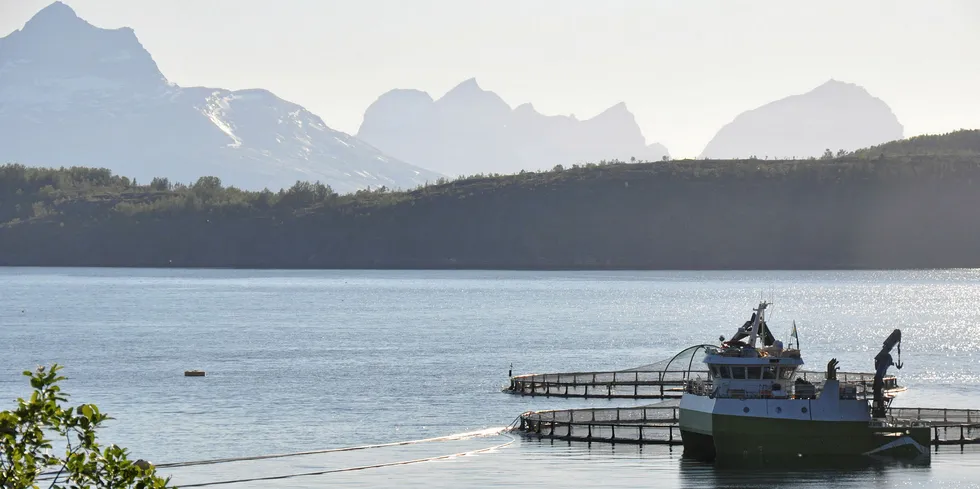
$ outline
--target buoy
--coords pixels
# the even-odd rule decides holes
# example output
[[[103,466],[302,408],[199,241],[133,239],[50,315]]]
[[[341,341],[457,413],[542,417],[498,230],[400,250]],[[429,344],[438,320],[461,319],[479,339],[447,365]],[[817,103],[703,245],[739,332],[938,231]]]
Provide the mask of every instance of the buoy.
[[[206,375],[204,370],[189,370],[184,372],[185,377],[203,377]]]

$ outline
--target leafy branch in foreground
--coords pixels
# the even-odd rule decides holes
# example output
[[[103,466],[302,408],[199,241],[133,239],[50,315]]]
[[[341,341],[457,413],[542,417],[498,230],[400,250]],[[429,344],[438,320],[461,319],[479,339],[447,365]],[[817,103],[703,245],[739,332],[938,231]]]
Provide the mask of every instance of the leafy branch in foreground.
[[[62,392],[58,383],[66,378],[58,374],[63,366],[55,364],[49,369],[41,365],[35,372],[25,371],[24,375],[29,377],[33,391],[28,399],[18,398],[16,409],[0,412],[0,489],[51,488],[108,488],[161,489],[169,487],[169,480],[156,476],[154,466],[142,460],[129,461],[127,450],[115,445],[101,446],[97,440],[96,431],[109,417],[92,404],[82,404],[75,407],[66,406],[68,395]],[[48,436],[56,438],[59,444],[57,450]],[[51,455],[63,449],[63,456]]]

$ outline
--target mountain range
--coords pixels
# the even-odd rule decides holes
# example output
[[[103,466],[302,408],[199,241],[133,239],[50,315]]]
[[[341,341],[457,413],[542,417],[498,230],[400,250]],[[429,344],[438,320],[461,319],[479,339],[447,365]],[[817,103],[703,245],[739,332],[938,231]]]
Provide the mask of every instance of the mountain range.
[[[447,175],[486,173],[511,173],[547,169],[556,166],[616,159],[627,161],[632,159],[654,161],[668,155],[667,149],[659,144],[647,144],[633,115],[623,103],[616,104],[593,118],[581,121],[573,116],[549,116],[541,114],[529,103],[513,108],[494,92],[482,89],[475,79],[467,79],[435,101],[427,92],[399,88],[381,95],[366,111],[356,136],[388,154]]]
[[[319,116],[264,89],[232,90],[202,87],[182,87],[168,81],[131,28],[103,29],[89,24],[64,3],[56,2],[38,12],[20,29],[0,39],[0,162],[17,162],[33,166],[96,166],[143,181],[162,175],[178,182],[191,182],[204,175],[219,176],[223,183],[249,189],[289,187],[298,180],[325,182],[341,193],[369,187],[409,188],[447,176],[486,173],[512,173],[605,160],[656,161],[669,155],[664,145],[648,142],[625,103],[619,103],[589,119],[539,113],[529,102],[513,108],[494,92],[482,89],[475,79],[466,80],[438,99],[421,90],[395,89],[383,94],[367,108],[356,137],[328,127]],[[738,115],[715,135],[702,152],[701,158],[794,157],[820,156],[826,149],[848,151],[903,138],[903,127],[886,104],[858,85],[831,80],[807,93],[787,97]]]
[[[0,40],[0,160],[30,165],[107,167],[117,173],[146,181],[158,175],[186,183],[206,174],[220,177],[225,184],[252,189],[288,187],[298,180],[319,180],[342,192],[378,186],[410,188],[442,176],[428,170],[400,161],[345,133],[331,129],[317,115],[266,90],[254,89],[233,91],[219,88],[181,87],[168,82],[131,28],[100,29],[79,18],[69,6],[57,1],[37,13],[23,27]]]

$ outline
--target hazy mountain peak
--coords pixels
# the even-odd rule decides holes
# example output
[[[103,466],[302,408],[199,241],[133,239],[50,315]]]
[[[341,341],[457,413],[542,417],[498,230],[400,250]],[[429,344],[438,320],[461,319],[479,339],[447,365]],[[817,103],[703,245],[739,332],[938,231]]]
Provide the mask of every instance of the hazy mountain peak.
[[[604,113],[615,113],[619,112],[624,113],[628,113],[630,112],[625,102],[622,101],[608,108]]]
[[[56,1],[37,12],[25,25],[23,30],[44,29],[52,27],[57,28],[62,28],[76,24],[90,25],[85,21],[78,17],[74,10],[69,6],[59,1]]]
[[[521,104],[514,109],[515,112],[522,113],[538,113],[531,102],[527,102],[522,104]]]
[[[366,109],[365,119],[369,118],[377,124],[388,127],[390,131],[401,131],[400,126],[405,125],[413,125],[417,121],[390,119],[391,115],[406,112],[416,114],[417,118],[428,118],[434,107],[434,100],[429,94],[423,91],[412,89],[393,89],[383,94]]]
[[[203,87],[182,88],[168,83],[131,28],[102,29],[83,20],[68,6],[57,1],[37,13],[22,29],[0,39],[0,161],[14,161],[29,165],[71,166],[75,165],[107,167],[120,174],[146,181],[155,176],[169,177],[172,181],[189,182],[207,174],[217,176],[227,184],[253,189],[289,187],[298,180],[319,180],[345,192],[369,186],[412,187],[440,176],[389,157],[368,144],[326,126],[318,116],[261,88],[234,91]]]
[[[480,105],[483,110],[494,110],[500,112],[508,112],[512,109],[500,96],[493,92],[485,90],[478,84],[475,78],[470,78],[459,84],[448,92],[436,102],[440,105],[447,106],[459,106]]]
[[[590,120],[602,119],[620,121],[632,123],[635,123],[635,117],[628,109],[625,102],[619,102],[600,113],[591,119]]]
[[[381,95],[367,110],[372,110],[372,107],[381,106],[406,104],[413,105],[427,105],[433,103],[433,98],[426,92],[414,89],[393,89]]]
[[[852,83],[831,79],[807,93],[825,96],[842,96],[860,98],[874,98],[865,88],[859,85]]]
[[[465,80],[460,83],[448,92],[447,91],[447,95],[455,92],[458,93],[481,93],[485,91],[478,83],[475,77],[470,78]]]
[[[820,156],[826,149],[849,151],[903,138],[903,128],[887,104],[869,93],[863,86],[831,79],[806,93],[788,96],[740,114],[730,123],[723,127],[707,145],[701,156],[708,158],[743,158],[751,156],[781,158]]]
[[[511,107],[500,96],[493,92],[485,90],[479,86],[475,78],[470,78],[456,86],[435,102],[437,110],[448,113],[461,113],[472,112],[482,119],[482,126],[497,126],[506,124],[505,119],[509,117],[512,111]]]
[[[569,165],[581,162],[632,158],[658,160],[667,153],[661,145],[647,144],[633,116],[624,103],[619,103],[590,119],[581,122],[572,115],[547,116],[537,112],[532,103],[524,103],[513,109],[498,95],[479,86],[474,77],[459,84],[435,102],[423,103],[422,97],[415,97],[412,104],[404,100],[393,104],[389,92],[381,96],[367,110],[357,136],[383,151],[406,161],[450,175],[494,172],[505,173],[552,168],[556,164]]]
[[[451,89],[437,101],[443,103],[460,101],[464,102],[478,98],[484,98],[491,93],[482,89],[477,82],[475,78],[470,78],[457,85]]]
[[[150,55],[142,46],[131,28],[105,29],[94,26],[82,19],[69,6],[56,1],[38,12],[19,30],[0,40],[0,73],[6,86],[20,86],[27,97],[11,97],[32,100],[42,100],[41,91],[100,91],[115,90],[123,86],[138,87],[143,91],[164,88],[167,82]],[[57,95],[47,94],[57,100]]]
[[[863,88],[856,84],[839,80],[831,78],[825,82],[817,87],[815,90],[823,88],[842,88],[846,87],[851,88],[857,88],[863,90]]]

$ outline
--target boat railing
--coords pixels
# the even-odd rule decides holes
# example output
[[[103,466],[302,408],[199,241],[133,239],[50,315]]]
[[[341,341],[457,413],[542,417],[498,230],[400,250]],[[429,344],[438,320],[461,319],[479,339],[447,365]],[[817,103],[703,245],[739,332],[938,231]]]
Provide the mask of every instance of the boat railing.
[[[888,421],[916,421],[927,422],[934,426],[940,423],[963,424],[980,424],[980,410],[972,409],[936,408],[915,408],[889,407],[886,412]]]
[[[688,379],[699,375],[706,379],[709,372],[705,370],[684,370],[656,370],[644,371],[640,370],[620,371],[570,372],[538,374],[528,374],[513,376],[511,380],[528,383],[567,384],[608,384],[627,383],[631,384],[648,382],[660,384],[665,383],[673,383],[680,386]]]
[[[674,383],[681,386],[689,379],[700,377],[707,379],[709,375],[709,370],[695,370],[679,369],[677,370],[633,370],[553,373],[514,375],[512,380],[528,383],[569,384],[599,384],[620,383],[629,384],[649,382],[654,383]],[[837,372],[837,379],[842,383],[857,383],[866,382],[870,384],[874,378],[874,374],[857,372]],[[810,382],[822,382],[826,380],[826,371],[798,371],[795,377]]]
[[[702,379],[692,379],[687,382],[685,386],[685,391],[688,393],[701,396],[706,396],[712,393],[714,388],[712,383],[710,380]]]
[[[660,444],[676,445],[681,443],[679,424],[680,410],[675,400],[666,403],[643,406],[615,408],[592,408],[522,412],[515,428],[524,434],[534,437],[589,442]],[[928,427],[933,434],[931,445],[953,445],[980,444],[980,437],[976,436],[980,426],[977,420],[980,415],[980,410],[913,408],[891,408],[889,412],[907,417],[898,419],[892,417],[870,420],[870,426],[891,431],[905,430],[914,427]],[[910,419],[919,415],[923,419]]]
[[[836,371],[837,380],[843,383],[871,383],[874,379],[874,374],[870,373],[854,372],[846,372]],[[805,381],[812,382],[822,382],[827,380],[827,376],[826,371],[800,371],[796,373],[796,377]]]
[[[912,419],[899,419],[888,418],[884,419],[872,419],[869,424],[873,427],[882,428],[903,428],[926,427],[934,427],[933,423],[928,421]]]
[[[679,406],[639,406],[635,407],[599,408],[572,409],[539,411],[524,414],[528,420],[564,423],[609,423],[616,422],[621,423],[626,422],[647,423],[652,422],[675,423],[679,420]]]
[[[679,408],[675,406],[638,406],[640,407],[577,409],[530,412],[521,414],[518,430],[525,434],[538,437],[574,441],[620,443],[659,444],[676,445],[681,443],[679,428]]]

